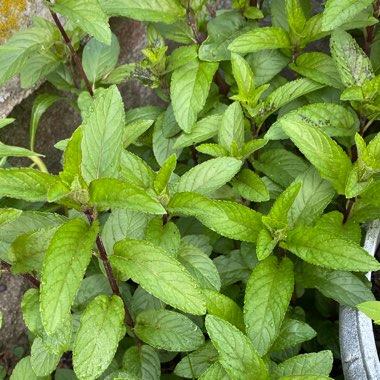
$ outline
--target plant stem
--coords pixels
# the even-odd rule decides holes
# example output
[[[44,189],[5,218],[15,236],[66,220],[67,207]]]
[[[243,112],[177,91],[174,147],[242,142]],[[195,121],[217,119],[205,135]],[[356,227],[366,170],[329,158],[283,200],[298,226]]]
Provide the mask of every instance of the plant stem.
[[[32,275],[28,273],[25,273],[21,275],[26,279],[33,285],[37,288],[39,288],[41,283],[40,282],[37,278]],[[3,268],[10,272],[11,266],[11,265],[4,261],[0,259],[1,268]]]
[[[356,198],[351,198],[349,199],[348,199],[344,213],[343,222],[344,225],[348,220],[350,216],[351,212],[355,202]]]
[[[376,25],[373,25],[369,26],[364,29],[365,41],[365,53],[370,57],[372,45],[374,41],[376,28]],[[380,9],[380,0],[377,0],[373,5],[373,15],[376,19],[377,18],[379,17]]]
[[[195,18],[192,17],[191,12],[190,5],[190,1],[189,1],[187,6],[186,11],[187,24],[191,27],[196,43],[200,45],[203,41],[203,39],[199,33],[196,26],[196,22]]]
[[[29,158],[36,164],[40,171],[45,173],[49,173],[49,172],[46,166],[42,160],[37,156],[30,156]]]
[[[100,254],[100,257],[103,263],[113,294],[119,296],[123,300],[125,312],[125,319],[127,324],[131,329],[133,333],[134,322],[127,306],[123,299],[121,294],[120,289],[113,273],[113,271],[109,261],[107,253],[99,233],[96,238],[96,244]],[[92,209],[89,209],[84,212],[87,217],[91,226],[95,219],[94,213]],[[142,344],[138,337],[134,333],[137,346]]]
[[[206,2],[206,7],[211,17],[214,18],[216,17],[216,12],[215,8],[211,5],[207,3]]]
[[[72,45],[70,37],[68,35],[65,30],[56,13],[51,10],[50,11],[51,15],[64,40],[70,51],[79,71],[79,73],[81,77],[85,83],[87,89],[91,96],[95,96],[90,82],[84,70],[80,59],[78,55]]]

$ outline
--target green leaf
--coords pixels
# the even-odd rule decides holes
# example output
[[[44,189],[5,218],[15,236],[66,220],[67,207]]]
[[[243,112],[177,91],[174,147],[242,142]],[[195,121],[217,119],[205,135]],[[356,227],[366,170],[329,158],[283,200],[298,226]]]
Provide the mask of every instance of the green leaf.
[[[157,174],[156,178],[154,182],[154,187],[157,194],[160,194],[165,191],[170,180],[170,178],[175,169],[177,163],[175,154],[173,154],[167,159],[161,167]]]
[[[380,204],[378,195],[380,190],[380,181],[374,181],[358,198],[354,205],[351,215],[350,219],[356,222],[360,222],[369,221],[376,219],[380,217]]]
[[[89,184],[92,180],[104,177],[113,178],[118,177],[122,147],[122,140],[124,125],[124,105],[119,91],[116,86],[111,86],[95,98],[93,105],[83,121],[82,128],[83,135],[81,147],[82,147],[82,163],[81,167],[83,177]]]
[[[380,269],[380,265],[376,260],[361,247],[357,244],[336,234],[328,233],[320,229],[311,227],[298,227],[293,230],[288,232],[285,248],[307,262],[327,268],[357,272],[355,271],[364,272]]]
[[[292,375],[290,376],[284,376],[279,379],[280,380],[333,380],[331,377],[322,375]]]
[[[298,355],[287,360],[278,365],[274,371],[273,375],[275,380],[279,379],[283,376],[315,374],[313,375],[323,375],[328,376],[332,369],[333,357],[331,351],[321,351],[317,353],[313,353]]]
[[[91,227],[81,219],[74,219],[61,226],[54,235],[51,241],[44,261],[41,282],[41,315],[44,326],[48,334],[54,333],[69,313],[88,264],[91,258],[91,250],[96,238],[97,230],[96,225]]]
[[[322,179],[315,168],[311,167],[298,177],[296,180],[302,182],[302,186],[298,194],[290,208],[288,214],[288,218],[289,224],[296,227],[299,226],[311,226],[322,213],[331,201],[335,194],[335,192],[331,185],[328,181]]]
[[[342,89],[344,87],[342,82],[339,77],[339,73],[338,72],[334,61],[331,57],[326,54],[319,52],[307,52],[302,54],[297,58],[295,63],[289,64],[289,67],[294,71],[312,80],[338,89]]]
[[[231,182],[234,188],[239,192],[241,196],[250,201],[255,202],[261,202],[269,200],[269,193],[267,188],[265,184],[262,180],[256,173],[251,170],[247,169],[243,169]]]
[[[198,348],[204,344],[204,337],[202,332],[198,326],[187,317],[174,311],[164,310],[149,310],[139,314],[136,320],[136,324],[134,330],[137,336],[145,342],[158,349],[163,349],[167,351],[192,351]]]
[[[45,93],[40,95],[34,100],[32,110],[30,124],[30,144],[31,150],[34,150],[35,138],[41,117],[45,113],[48,108],[58,101],[62,99],[62,97],[58,95]]]
[[[151,347],[147,345],[143,345],[139,347],[134,346],[129,348],[125,353],[123,357],[123,368],[127,369],[128,373],[134,375],[138,378],[142,380],[159,380],[161,372],[160,363],[159,357],[157,352]]]
[[[282,126],[285,126],[289,124],[295,124],[300,130],[306,124],[320,129],[329,136],[353,136],[358,129],[359,121],[355,114],[340,105],[332,103],[313,103],[299,108],[286,114],[274,123],[264,137],[271,140],[286,139],[287,135],[282,130]]]
[[[229,156],[229,153],[227,149],[217,144],[209,143],[205,143],[207,144],[202,144],[196,147],[196,150],[202,153],[213,156],[214,157],[225,157]]]
[[[107,209],[110,208],[115,208],[128,209],[136,211],[141,211],[153,214],[165,214],[166,212],[157,199],[145,191],[131,184],[115,179],[102,178],[91,182],[89,189],[91,202],[98,207]]]
[[[299,344],[312,339],[317,335],[316,331],[312,328],[306,323],[295,319],[286,318],[282,323],[281,328],[277,337],[273,343],[270,349],[271,352],[277,352],[291,348]]]
[[[108,22],[108,18],[97,0],[85,0],[79,2],[75,0],[58,0],[53,4],[48,5],[53,11],[61,14],[84,31],[94,37],[101,42],[108,45],[111,43],[111,31]]]
[[[374,323],[379,324],[380,324],[380,302],[378,301],[366,301],[368,302],[364,302],[357,305],[356,306],[360,311],[364,313],[369,317],[374,320]]]
[[[26,380],[24,379],[33,380],[39,380],[42,378],[37,377],[37,376],[34,372],[31,365],[31,358],[30,356],[26,356],[19,361],[13,370],[11,375],[10,380]]]
[[[372,4],[372,0],[327,0],[323,14],[322,24],[323,30],[327,31],[336,29],[345,23],[349,22],[354,19],[360,12],[368,7]]]
[[[277,257],[270,257],[259,263],[253,271],[247,285],[245,296],[244,313],[245,322],[248,336],[257,350],[260,356],[265,355],[278,334],[292,295],[294,288],[294,279],[292,262],[286,258],[279,263]]]
[[[74,342],[73,351],[73,360],[74,370],[79,379],[94,380],[105,371],[111,362],[116,352],[124,327],[124,306],[121,298],[115,295],[111,297],[104,295],[100,295],[89,303],[81,317],[79,329]]]
[[[204,345],[199,348],[181,359],[174,369],[174,374],[180,377],[189,378],[191,379],[195,377],[197,378],[207,370],[210,366],[210,364],[216,361],[218,357],[218,354],[213,345],[211,341],[207,341]]]
[[[240,307],[231,299],[223,294],[213,290],[207,289],[203,289],[203,293],[206,297],[206,301],[207,313],[229,322],[240,330],[240,331],[245,332],[245,329],[243,313]]]
[[[237,84],[239,92],[238,93],[239,100],[241,99],[247,100],[252,97],[255,91],[254,75],[252,70],[247,61],[242,57],[238,54],[234,53],[231,53],[231,61],[233,74]]]
[[[201,250],[195,246],[186,242],[182,241],[179,250],[178,259],[182,264],[189,272],[193,277],[199,286],[206,289],[211,289],[219,291],[221,286],[221,282],[219,274],[217,269],[213,261]]]
[[[148,120],[136,120],[126,125],[124,131],[123,144],[124,148],[126,148],[133,143],[142,135],[153,125],[154,121],[155,120],[146,119]]]
[[[352,166],[350,158],[348,156],[339,145],[322,131],[303,122],[301,128],[297,125],[290,123],[282,126],[282,128],[304,155],[317,169],[322,178],[329,180],[339,194],[344,194],[347,179]]]
[[[202,374],[199,378],[201,380],[216,380],[214,379],[223,380],[231,380],[231,378],[226,371],[219,361],[218,361],[213,364],[204,372]]]
[[[31,349],[31,365],[35,374],[38,376],[46,376],[51,374],[56,368],[60,360],[61,355],[54,354],[49,352],[45,347],[41,338],[37,337],[33,342]]]
[[[341,304],[353,307],[360,303],[370,300],[374,300],[374,297],[369,286],[363,282],[360,278],[351,272],[341,271],[336,271],[318,267],[304,263],[302,271],[299,279],[303,287],[310,288],[315,288],[320,291],[323,295],[336,301]]]
[[[28,59],[27,64],[21,69],[20,76],[21,87],[25,89],[32,87],[35,84],[43,79],[49,74],[57,69],[61,62],[60,58],[57,55],[50,52],[43,52],[43,51],[38,54],[34,55]]]
[[[107,0],[99,0],[102,7],[109,16],[121,16],[143,21],[171,23],[185,16],[185,8],[181,7],[179,1],[175,0],[114,0],[111,2]]]
[[[186,46],[179,46],[172,52],[168,58],[166,69],[167,72],[170,72],[186,64],[190,61],[196,60],[198,56],[198,45],[194,44]]]
[[[290,49],[291,47],[290,41],[288,35],[285,30],[275,27],[262,27],[253,30],[242,35],[235,39],[227,48],[233,52],[244,54],[261,50],[272,49],[277,49],[281,48]]]
[[[282,148],[275,148],[261,151],[258,161],[253,161],[253,166],[267,176],[274,182],[279,184],[284,188],[288,187],[295,179],[299,175],[305,172],[308,168],[308,166],[302,158],[289,151]]]
[[[273,238],[271,232],[266,228],[264,228],[259,232],[256,244],[256,252],[258,260],[261,261],[268,257],[271,254],[278,243],[278,238]]]
[[[168,304],[182,311],[198,315],[205,314],[205,303],[204,298],[198,287],[192,277],[176,259],[168,255],[162,248],[156,247],[148,242],[136,240],[124,240],[115,244],[114,249],[114,255],[110,257],[111,263],[119,270],[124,273],[142,286],[147,291]]]
[[[224,201],[210,200],[200,195],[193,193],[176,193],[168,205],[168,209],[171,214],[183,214],[189,216],[194,216],[203,224],[207,227],[223,236],[233,239],[251,242],[256,242],[258,232],[262,227],[261,218],[261,214],[242,205],[234,202]]]
[[[228,157],[221,157],[217,158],[214,158],[197,165],[184,174],[180,179],[177,185],[176,192],[195,192],[204,195],[211,193],[221,187],[233,178],[240,169],[242,162],[234,158]]]
[[[191,132],[193,126],[197,120],[197,116],[204,106],[208,95],[213,77],[219,65],[215,63],[202,62],[198,60],[193,60],[187,64],[178,68],[173,72],[171,81],[170,92],[174,114],[177,121],[182,130],[187,133]]]
[[[220,145],[224,147],[230,152],[232,152],[233,146],[240,150],[244,143],[244,115],[241,107],[239,102],[234,102],[228,107],[223,116],[222,123],[219,129],[218,134],[218,141]]]
[[[244,17],[238,10],[234,9],[235,10],[226,10],[222,13],[218,14],[207,23],[208,37],[201,45],[199,49],[199,58],[204,61],[212,61],[210,62],[230,60],[231,54],[227,47],[234,39],[246,31],[246,25]]]
[[[303,9],[299,0],[286,0],[285,5],[286,6],[287,20],[290,31],[291,38],[297,41],[302,35],[307,21],[304,13]]]
[[[8,255],[13,262],[12,273],[16,274],[32,272],[41,273],[43,261],[51,240],[58,228],[57,226],[52,226],[48,227],[45,227],[19,236],[11,245]]]
[[[104,76],[109,73],[114,69],[117,63],[120,51],[120,46],[117,38],[113,33],[110,46],[100,42],[94,38],[87,42],[83,50],[82,59],[82,64],[86,74],[90,82],[94,83],[99,80]]]
[[[183,148],[209,139],[217,135],[218,129],[220,125],[223,116],[220,114],[216,114],[204,118],[195,123],[190,133],[187,134],[183,133],[178,137],[174,145],[174,148]]]
[[[113,247],[114,243],[121,240],[126,237],[135,238],[143,238],[145,229],[149,221],[152,217],[140,211],[134,211],[126,209],[119,209],[115,208],[107,219],[102,231],[102,238],[108,254],[110,256],[113,252]]]
[[[18,199],[35,202],[38,201],[46,201],[49,188],[56,181],[57,177],[36,170],[24,168],[13,169],[0,169],[0,194],[3,196],[7,196]]]
[[[361,86],[368,80],[372,79],[374,75],[370,60],[359,46],[352,36],[343,30],[334,30],[331,36],[330,47],[332,56],[336,63],[340,77],[345,86]]]
[[[42,155],[37,153],[21,147],[6,145],[0,142],[0,157],[25,157],[40,156],[44,156]]]
[[[214,316],[208,315],[205,323],[207,331],[213,343],[219,354],[219,361],[232,379],[248,379],[267,380],[269,377],[265,364],[260,358],[253,345],[245,335],[235,327],[228,322]]]
[[[13,118],[4,118],[0,119],[0,129],[3,128],[8,125],[14,122],[16,120]]]

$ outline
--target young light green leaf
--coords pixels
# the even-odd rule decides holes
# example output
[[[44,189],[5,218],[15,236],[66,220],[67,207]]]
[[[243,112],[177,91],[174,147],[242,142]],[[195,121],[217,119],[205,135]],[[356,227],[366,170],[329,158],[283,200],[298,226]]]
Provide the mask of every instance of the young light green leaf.
[[[215,316],[229,322],[240,330],[240,331],[245,332],[244,318],[243,313],[240,307],[231,299],[223,294],[213,290],[207,289],[203,289],[203,293],[206,297],[206,305],[208,314]]]
[[[98,207],[103,208],[115,208],[128,209],[136,211],[141,211],[153,214],[165,214],[166,211],[156,198],[152,196],[147,192],[131,184],[115,179],[102,178],[91,182],[89,189],[91,202]]]
[[[299,375],[323,375],[328,376],[332,369],[333,361],[333,357],[331,351],[321,351],[317,353],[312,353],[300,355],[295,356],[285,361],[278,365],[274,371],[273,375],[275,380],[279,380],[282,376]]]
[[[41,315],[44,326],[48,334],[54,333],[70,312],[70,308],[73,302],[91,257],[91,249],[95,241],[97,230],[96,224],[92,227],[80,219],[74,219],[61,226],[54,235],[51,241],[47,252],[45,258],[42,271],[40,300],[41,302]]]
[[[41,273],[43,261],[51,240],[58,228],[57,226],[51,226],[49,227],[45,227],[19,236],[12,244],[9,251],[8,256],[13,261],[12,273],[16,274],[34,272]]]
[[[174,148],[183,148],[210,139],[216,135],[221,122],[223,116],[220,114],[216,114],[204,118],[195,123],[190,133],[187,134],[183,133],[178,137],[174,145]]]
[[[56,368],[59,362],[61,355],[54,354],[49,352],[45,347],[41,338],[37,337],[33,342],[31,349],[31,365],[35,374],[40,377],[50,375]]]
[[[118,177],[122,147],[122,140],[124,124],[124,105],[119,91],[116,86],[112,86],[96,97],[92,107],[86,116],[82,124],[83,136],[81,145],[82,151],[82,163],[81,167],[83,177],[89,184],[92,180],[104,177],[113,178]]]
[[[190,61],[197,59],[198,55],[198,46],[195,44],[187,46],[181,46],[177,48],[172,52],[168,58],[166,69],[167,72],[170,72],[186,64]]]
[[[16,120],[13,118],[3,118],[5,119],[0,119],[0,129],[5,127],[6,126],[14,122]]]
[[[109,16],[121,16],[143,21],[171,23],[175,22],[185,16],[185,8],[181,7],[177,0],[114,0],[111,2],[107,0],[99,0],[102,7]]]
[[[300,55],[295,62],[288,65],[294,71],[312,80],[338,89],[342,89],[344,87],[342,81],[341,81],[334,61],[331,57],[326,54],[319,52],[307,52]]]
[[[299,108],[286,114],[275,122],[264,137],[271,140],[286,139],[287,135],[282,130],[282,126],[290,124],[296,124],[300,130],[306,124],[320,129],[329,136],[353,136],[358,129],[359,121],[355,114],[351,112],[344,107],[340,105],[332,103],[314,103]]]
[[[279,352],[283,350],[286,350],[306,341],[313,339],[317,334],[315,330],[306,323],[295,319],[286,318],[282,323],[281,328],[277,337],[271,346],[270,351],[273,352]]]
[[[229,156],[229,154],[228,150],[220,145],[211,143],[206,143],[200,145],[196,147],[196,150],[202,153],[209,155],[213,157],[225,157]]]
[[[285,4],[287,17],[287,21],[289,26],[291,38],[297,41],[298,38],[302,35],[307,21],[301,4],[299,0],[286,0]]]
[[[331,201],[335,194],[334,189],[328,181],[322,179],[314,167],[311,167],[298,177],[296,180],[302,182],[302,186],[298,194],[290,208],[288,214],[288,220],[291,225],[296,227],[299,226],[311,226],[323,212],[323,211]]]
[[[380,264],[359,245],[338,235],[316,228],[310,227],[298,227],[288,232],[286,242],[285,248],[307,262],[324,267],[338,270],[360,272],[365,272],[380,269]]]
[[[241,196],[250,201],[255,202],[261,202],[269,200],[269,193],[267,188],[265,184],[261,178],[257,174],[251,170],[247,169],[243,169],[231,182],[234,188],[239,192]]]
[[[123,143],[123,147],[126,148],[133,143],[142,135],[153,125],[154,121],[153,119],[149,119],[145,120],[141,120],[136,120],[126,125],[124,131]]]
[[[265,355],[274,341],[279,332],[294,289],[293,263],[286,258],[279,262],[277,257],[270,257],[259,263],[253,271],[247,285],[245,296],[244,311],[244,317],[248,336],[257,350],[260,356]]]
[[[322,23],[322,27],[324,31],[334,30],[346,23],[352,21],[360,12],[368,7],[372,4],[372,0],[327,0],[323,14]]]
[[[256,252],[258,260],[261,261],[265,259],[271,254],[278,243],[278,239],[273,238],[271,232],[265,227],[259,232],[256,244]]]
[[[129,183],[143,189],[151,189],[153,188],[156,175],[149,165],[140,157],[128,151],[124,150],[123,149],[121,157],[121,173],[124,180]]]
[[[231,380],[231,378],[226,371],[222,365],[219,361],[217,361],[211,365],[205,372],[203,372],[199,378],[199,380],[216,380],[214,379],[223,380]]]
[[[188,378],[192,379],[194,377],[198,378],[202,374],[209,368],[211,363],[216,362],[218,354],[213,345],[211,341],[207,341],[204,345],[199,348],[181,359],[174,369],[174,374],[180,377]]]
[[[125,353],[123,357],[123,368],[127,369],[128,374],[133,374],[138,378],[144,380],[159,380],[161,372],[160,364],[160,360],[157,352],[151,347],[147,345],[142,345],[141,347],[131,346]]]
[[[359,46],[352,36],[343,30],[337,29],[331,34],[330,47],[332,56],[336,63],[339,74],[342,81],[346,87],[353,86],[361,86],[368,80],[372,79],[374,75],[370,60]]]
[[[147,291],[168,304],[182,311],[198,315],[204,314],[206,310],[204,297],[193,278],[177,260],[169,255],[161,248],[155,246],[146,241],[132,240],[124,240],[115,244],[114,249],[114,255],[110,257],[111,263],[119,270],[124,273],[142,286]]]
[[[242,57],[238,54],[234,53],[231,53],[231,63],[234,77],[238,86],[239,93],[238,94],[239,100],[243,99],[247,101],[253,96],[255,90],[254,75],[252,70],[247,61]]]
[[[202,62],[198,60],[194,60],[174,70],[171,81],[170,92],[175,117],[179,125],[184,132],[190,133],[197,119],[198,114],[202,109],[206,101],[210,88],[213,77],[219,65],[215,63]]]
[[[38,96],[34,101],[31,114],[30,125],[30,144],[31,150],[34,150],[35,138],[39,123],[42,116],[48,108],[58,101],[62,99],[62,97],[58,95],[45,93]]]
[[[117,38],[113,33],[110,46],[100,42],[94,38],[87,42],[83,50],[82,59],[82,64],[86,74],[90,82],[94,83],[99,80],[104,76],[109,73],[114,69],[117,63],[120,51],[120,46]]]
[[[374,323],[379,324],[380,324],[380,302],[378,301],[366,301],[355,306],[360,310],[360,311],[364,313],[369,317],[374,320]]]
[[[205,253],[195,246],[186,242],[182,241],[179,250],[178,259],[194,278],[200,287],[207,289],[211,289],[219,291],[221,286],[221,282],[219,274],[217,269],[214,263]]]
[[[27,157],[40,156],[44,156],[42,155],[37,153],[21,147],[6,145],[0,142],[0,157]]]
[[[218,141],[220,145],[224,147],[230,152],[232,152],[232,147],[235,146],[239,150],[241,149],[244,143],[244,115],[241,107],[239,102],[234,102],[228,107],[223,116],[222,123],[218,131]]]
[[[291,44],[288,35],[286,31],[280,28],[274,27],[262,27],[253,30],[242,35],[235,39],[227,48],[233,52],[244,54],[254,52],[261,50],[272,49],[280,49],[278,48],[291,49]]]
[[[219,361],[233,380],[244,379],[268,380],[269,376],[265,365],[259,356],[253,345],[245,335],[235,327],[228,322],[211,315],[207,315],[205,324],[208,333],[213,343],[219,354]]]
[[[7,196],[18,199],[35,202],[38,201],[46,201],[49,188],[58,179],[55,176],[32,169],[24,168],[13,169],[0,169],[0,194],[3,196]]]
[[[177,193],[171,200],[168,205],[168,209],[170,213],[187,215],[188,216],[195,216],[202,224],[221,235],[234,239],[256,243],[257,235],[262,226],[261,219],[261,214],[240,204],[234,202],[224,201],[210,200],[198,194],[186,192],[188,193]]]
[[[234,158],[228,157],[221,157],[217,158],[214,158],[197,165],[184,174],[180,179],[175,190],[178,192],[193,192],[204,195],[211,193],[221,187],[233,178],[240,169],[242,162]]]
[[[106,295],[100,295],[89,303],[81,317],[79,329],[74,342],[73,351],[73,360],[74,370],[79,379],[93,380],[98,378],[107,368],[110,364],[116,352],[124,327],[124,307],[122,299],[115,295],[111,297]]]
[[[344,194],[347,179],[352,166],[351,160],[339,145],[322,131],[312,126],[303,123],[301,128],[297,125],[284,122],[282,128],[304,155],[317,169],[322,178],[329,180],[339,194]]]
[[[300,278],[302,285],[307,288],[316,288],[325,296],[334,300],[341,304],[353,307],[360,303],[370,300],[374,300],[374,297],[368,285],[364,283],[361,279],[354,274],[346,271],[336,271],[318,267],[304,263]]]
[[[37,376],[34,372],[31,365],[31,358],[30,356],[26,356],[19,361],[15,367],[12,372],[12,375],[10,376],[10,380],[25,380],[26,378],[29,380],[38,380],[42,379],[38,377]]]
[[[202,332],[197,325],[184,315],[173,311],[165,310],[149,310],[138,314],[134,331],[138,337],[151,346],[159,349],[163,349],[167,351],[192,351],[198,348],[204,344],[204,337]]]
[[[169,157],[161,167],[157,174],[156,178],[154,182],[154,188],[156,192],[158,195],[165,191],[168,184],[171,176],[175,169],[177,163],[175,154],[174,154]]]
[[[97,0],[85,0],[79,2],[75,0],[57,0],[54,4],[50,4],[49,7],[55,12],[61,14],[84,31],[94,37],[101,42],[108,45],[111,43],[111,31],[108,22],[108,18]]]

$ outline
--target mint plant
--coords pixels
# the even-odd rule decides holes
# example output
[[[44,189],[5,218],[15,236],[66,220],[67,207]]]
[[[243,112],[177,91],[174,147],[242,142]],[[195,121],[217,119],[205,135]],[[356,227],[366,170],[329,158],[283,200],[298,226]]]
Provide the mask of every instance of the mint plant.
[[[371,1],[327,0],[323,11],[316,14],[308,0],[233,1],[231,9],[219,9],[217,1],[197,0],[58,0],[47,2],[53,21],[36,18],[32,26],[13,35],[0,49],[0,84],[19,74],[24,88],[46,79],[59,90],[75,94],[82,121],[70,138],[54,145],[63,152],[61,173],[50,175],[40,155],[34,151],[40,117],[62,95],[44,94],[37,97],[32,112],[29,149],[1,144],[0,194],[0,258],[4,269],[28,278],[33,286],[24,295],[21,306],[31,343],[31,352],[16,364],[10,379],[136,379],[183,378],[210,380],[231,379],[327,379],[340,356],[337,341],[337,307],[342,304],[368,311],[375,300],[363,272],[380,270],[380,264],[361,247],[363,223],[380,218],[380,163],[379,43],[377,27],[380,3]],[[121,46],[108,25],[110,16],[128,17],[146,22],[148,39],[142,61],[117,65]],[[150,106],[126,110],[117,85],[132,78],[153,89],[167,107]],[[8,157],[30,157],[31,167],[12,167]],[[314,41],[329,37],[331,54],[316,50]],[[12,123],[13,119],[2,119],[0,128]],[[64,365],[72,352],[72,368]],[[360,42],[364,30],[364,51],[353,35]]]

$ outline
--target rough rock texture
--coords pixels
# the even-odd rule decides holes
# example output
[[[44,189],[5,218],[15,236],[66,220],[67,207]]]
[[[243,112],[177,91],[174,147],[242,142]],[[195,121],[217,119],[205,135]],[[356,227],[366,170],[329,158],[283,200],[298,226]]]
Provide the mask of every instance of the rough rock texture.
[[[0,44],[6,43],[6,41],[13,32],[31,25],[33,16],[37,16],[48,17],[49,15],[48,11],[42,0],[2,0],[0,3]],[[13,78],[0,88],[0,118],[4,117],[18,104],[35,90],[37,86],[36,86],[31,89],[20,89],[18,78]]]

